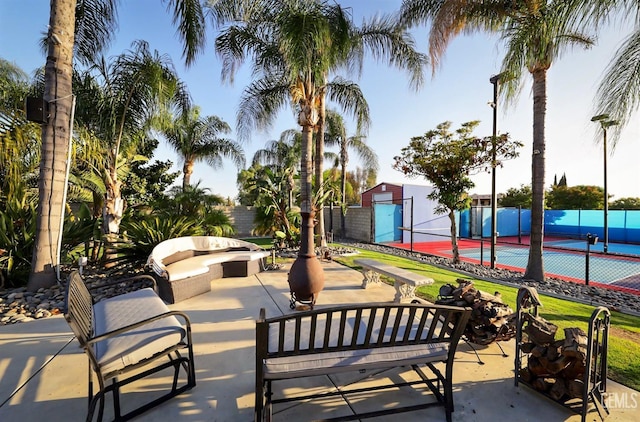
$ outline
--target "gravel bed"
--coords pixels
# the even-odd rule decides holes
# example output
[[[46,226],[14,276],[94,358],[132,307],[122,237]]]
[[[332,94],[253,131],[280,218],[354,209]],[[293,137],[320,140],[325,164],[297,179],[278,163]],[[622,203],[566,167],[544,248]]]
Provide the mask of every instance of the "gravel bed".
[[[0,325],[5,325],[31,321],[63,313],[65,308],[65,283],[60,283],[48,289],[41,288],[36,292],[29,292],[24,287],[13,289],[6,289],[0,290]],[[147,279],[123,282],[118,282],[119,279],[144,274],[144,271],[140,270],[126,275],[119,274],[111,277],[99,268],[91,267],[85,267],[83,277],[86,281],[96,301],[152,285]],[[67,276],[72,268],[61,269],[61,278],[66,281]]]
[[[523,286],[533,286],[540,292],[552,296],[571,300],[595,306],[605,306],[610,309],[634,315],[640,316],[640,294],[636,295],[610,289],[584,285],[552,278],[539,282],[524,279],[522,273],[503,269],[490,269],[489,267],[468,263],[453,264],[450,259],[379,245],[356,242],[341,241],[342,246],[329,249],[332,256],[357,253],[355,247],[403,257],[458,272],[464,276],[469,276],[516,287]],[[64,311],[64,286],[60,284],[48,289],[41,289],[36,292],[29,292],[24,288],[0,290],[0,325],[4,325],[30,321],[59,314]],[[86,267],[83,277],[87,280],[98,300],[141,288],[147,285],[144,281],[113,283],[109,277],[96,268]],[[278,255],[282,257],[297,257],[297,250],[282,250]],[[70,270],[62,271],[64,280]],[[128,276],[144,274],[142,270]],[[101,287],[108,283],[108,287]]]

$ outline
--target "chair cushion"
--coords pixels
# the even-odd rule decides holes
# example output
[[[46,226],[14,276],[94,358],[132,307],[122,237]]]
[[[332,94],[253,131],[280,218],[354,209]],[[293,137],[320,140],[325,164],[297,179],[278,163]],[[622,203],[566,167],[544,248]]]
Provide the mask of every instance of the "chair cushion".
[[[99,342],[94,345],[96,358],[104,373],[120,370],[169,349],[179,343],[186,334],[184,329],[175,316],[170,316],[153,322],[131,331]],[[94,335],[97,336],[147,319],[169,311],[169,309],[150,287],[103,300],[94,305]]]
[[[339,373],[348,370],[378,369],[446,360],[449,349],[449,342],[438,343],[407,345],[396,347],[386,347],[311,354],[265,359],[263,363],[265,379],[282,379]]]

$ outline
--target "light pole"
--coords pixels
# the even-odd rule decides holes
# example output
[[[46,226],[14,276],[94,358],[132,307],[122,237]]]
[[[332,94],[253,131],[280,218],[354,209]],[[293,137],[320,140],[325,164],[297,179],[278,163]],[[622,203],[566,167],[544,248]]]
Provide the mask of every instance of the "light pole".
[[[603,131],[603,148],[604,156],[603,160],[604,166],[604,223],[603,249],[604,253],[608,253],[608,207],[607,162],[607,128],[618,124],[617,120],[611,120],[608,114],[602,114],[591,117],[591,121],[596,122],[596,121],[600,122],[601,127]]]
[[[494,269],[496,265],[496,253],[497,233],[496,229],[497,223],[497,204],[496,181],[496,146],[497,126],[498,98],[497,100],[498,90],[498,84],[501,74],[491,76],[490,82],[493,86],[493,102],[490,104],[493,109],[493,120],[492,143],[492,174],[491,197],[491,235],[490,258],[490,268]]]

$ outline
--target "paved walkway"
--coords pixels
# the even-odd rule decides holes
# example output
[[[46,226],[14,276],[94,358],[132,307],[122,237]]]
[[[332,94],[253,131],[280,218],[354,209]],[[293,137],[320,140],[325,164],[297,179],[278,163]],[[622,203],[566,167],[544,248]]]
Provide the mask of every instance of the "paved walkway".
[[[253,277],[223,279],[212,282],[212,292],[170,306],[187,312],[193,323],[197,385],[194,389],[139,417],[140,421],[251,421],[253,417],[255,348],[255,321],[260,308],[266,308],[267,316],[293,312],[289,308],[289,294],[286,270],[265,272]],[[0,327],[0,421],[81,421],[86,416],[87,361],[62,316],[22,324]],[[480,348],[479,353],[486,365],[479,365],[467,345],[460,344],[454,368],[454,421],[579,421],[580,417],[524,387],[516,388],[513,384],[513,363],[514,345],[512,341],[502,345],[510,356],[504,359],[496,345]],[[424,392],[406,389],[398,391],[372,392],[345,399],[335,398],[310,403],[280,405],[273,416],[276,421],[297,422],[351,413],[351,407],[359,411],[419,400]],[[366,302],[392,301],[395,292],[392,286],[384,285],[361,290],[362,274],[332,262],[323,262],[326,284],[316,306]],[[637,421],[640,393],[610,382],[607,391],[614,393],[612,414],[606,421]],[[143,381],[127,388],[123,397],[124,411],[128,404],[163,389],[168,381],[166,376]],[[331,388],[345,382],[346,378],[339,377],[317,377],[290,383],[285,391],[292,393],[301,389]],[[444,420],[444,410],[438,407],[417,412],[375,419],[393,421]],[[371,383],[383,377],[397,379],[409,377],[412,371],[387,370]],[[589,421],[596,419],[590,414]]]

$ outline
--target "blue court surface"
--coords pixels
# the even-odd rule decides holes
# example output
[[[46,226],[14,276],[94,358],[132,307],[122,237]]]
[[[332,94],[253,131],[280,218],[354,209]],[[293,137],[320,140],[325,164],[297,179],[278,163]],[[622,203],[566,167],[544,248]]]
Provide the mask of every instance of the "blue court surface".
[[[579,240],[567,239],[565,240],[559,240],[545,241],[543,246],[557,247],[567,249],[586,251],[587,247],[587,243],[586,240]],[[640,258],[640,244],[608,243],[608,253],[631,255],[638,255]],[[604,243],[600,241],[593,245],[590,246],[590,252],[603,252],[604,248]]]

